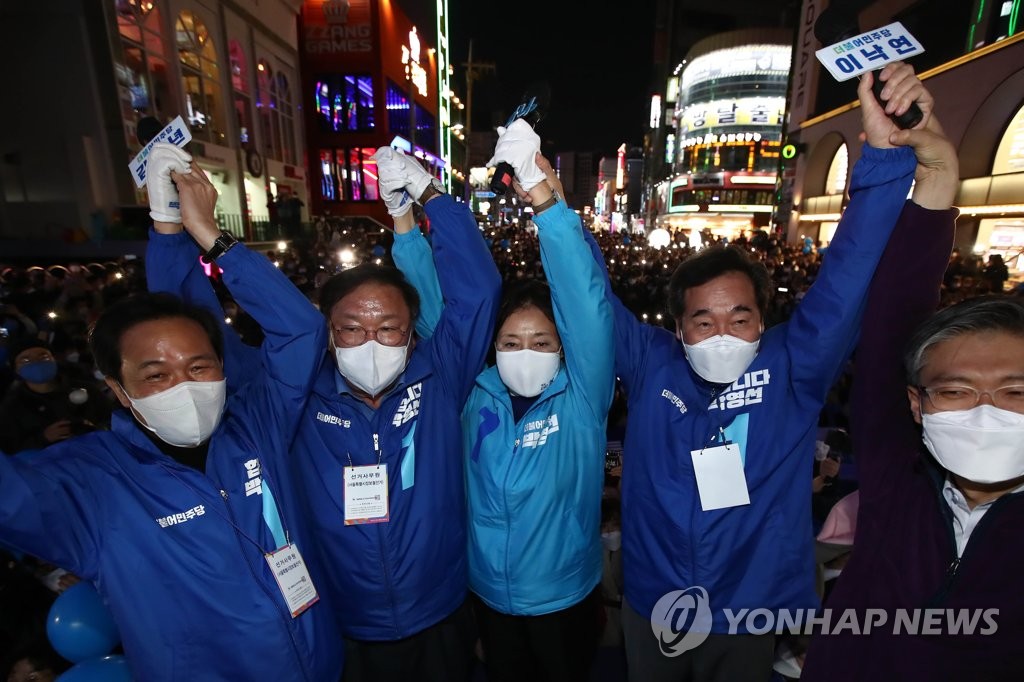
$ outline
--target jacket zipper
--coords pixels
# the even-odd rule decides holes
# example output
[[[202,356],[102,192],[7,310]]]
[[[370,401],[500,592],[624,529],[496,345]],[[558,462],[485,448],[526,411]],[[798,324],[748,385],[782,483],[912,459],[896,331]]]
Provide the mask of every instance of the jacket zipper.
[[[400,635],[399,620],[396,606],[393,586],[387,560],[383,526],[391,522],[387,522],[374,524],[376,527],[382,573],[392,613],[394,632],[395,636]],[[378,463],[382,461],[379,433],[374,432],[372,436],[373,440],[374,452],[378,457]],[[389,489],[388,510],[389,518],[391,502]],[[389,475],[388,485],[390,489],[390,476]]]
[[[284,611],[275,595],[271,592],[260,578],[252,564],[249,556],[236,530],[233,532],[240,550],[255,580],[273,604],[283,618],[283,626],[287,633],[300,669],[304,679],[309,680],[309,675],[307,671],[292,629],[288,624],[291,619],[291,614]],[[228,502],[228,494],[224,489],[219,490],[232,525],[237,525],[233,512]]]
[[[939,590],[928,602],[927,607],[938,606],[945,601],[952,589],[959,575],[959,571],[964,563],[971,548],[977,545],[977,541],[985,529],[992,525],[992,516],[998,512],[1008,498],[1017,496],[1016,494],[1004,495],[995,501],[977,524],[965,546],[963,554],[959,554],[956,542],[953,515],[940,487],[938,491],[940,504],[953,547],[954,557],[946,569],[942,586]]]

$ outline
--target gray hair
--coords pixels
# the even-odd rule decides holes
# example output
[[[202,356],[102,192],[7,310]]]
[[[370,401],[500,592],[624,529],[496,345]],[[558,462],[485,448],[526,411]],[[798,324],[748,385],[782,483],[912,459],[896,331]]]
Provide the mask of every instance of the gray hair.
[[[966,334],[989,331],[1000,331],[1024,337],[1024,299],[999,295],[971,298],[935,313],[918,327],[908,344],[904,357],[904,361],[908,383],[913,386],[919,386],[921,371],[926,361],[926,353],[933,345]]]

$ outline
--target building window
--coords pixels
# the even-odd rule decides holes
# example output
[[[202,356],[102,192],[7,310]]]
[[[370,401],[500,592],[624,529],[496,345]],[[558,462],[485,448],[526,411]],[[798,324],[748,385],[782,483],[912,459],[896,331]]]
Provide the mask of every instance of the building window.
[[[274,129],[275,122],[279,127],[279,120],[273,114],[277,108],[276,86],[274,82],[272,69],[265,60],[260,60],[257,65],[257,94],[256,105],[260,128],[260,136],[264,156],[277,159],[281,158],[279,131]]]
[[[230,39],[229,44],[229,57],[235,114],[239,132],[240,143],[245,146],[250,142],[252,133],[252,117],[251,102],[249,94],[250,88],[248,77],[247,61],[243,50],[238,40]]]
[[[372,157],[377,149],[370,147],[351,147],[353,148],[321,149],[319,153],[321,173],[320,191],[322,199],[326,201],[377,201],[379,197],[376,162]]]
[[[279,127],[281,132],[281,139],[282,159],[285,163],[294,165],[296,161],[296,149],[294,119],[289,81],[284,73],[278,72],[276,80],[276,86],[279,106],[274,112],[280,119]]]
[[[316,83],[315,90],[315,105],[321,129],[325,132],[368,131],[374,129],[374,102],[372,77],[367,75],[321,75]]]
[[[420,146],[432,152],[437,152],[437,147],[436,143],[437,137],[437,133],[435,119],[425,108],[418,104],[415,105],[416,119],[416,134],[415,143]]]
[[[842,144],[834,156],[830,165],[826,180],[825,193],[827,195],[843,194],[845,191],[847,178],[849,158],[847,144]]]
[[[182,79],[185,96],[186,118],[194,135],[198,138],[222,145],[226,143],[226,132],[222,113],[223,107],[219,81],[219,73],[214,42],[203,22],[191,12],[186,10],[181,12],[176,23],[176,39],[182,73]]]
[[[385,95],[388,124],[388,129],[391,134],[399,135],[409,140],[411,128],[408,94],[392,82],[388,81]]]
[[[122,58],[115,66],[121,105],[121,113],[130,147],[137,148],[135,124],[138,117],[149,116],[160,118],[174,108],[168,67],[166,62],[162,35],[160,10],[151,2],[140,0],[115,0],[116,20],[121,40]]]

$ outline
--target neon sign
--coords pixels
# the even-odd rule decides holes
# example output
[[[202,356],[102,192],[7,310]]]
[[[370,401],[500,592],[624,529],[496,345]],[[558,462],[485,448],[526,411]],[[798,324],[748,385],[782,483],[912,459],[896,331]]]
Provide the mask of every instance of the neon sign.
[[[405,66],[406,79],[411,81],[421,96],[426,96],[428,92],[427,83],[427,73],[420,64],[420,43],[416,27],[413,27],[409,34],[409,46],[402,45],[402,62]]]

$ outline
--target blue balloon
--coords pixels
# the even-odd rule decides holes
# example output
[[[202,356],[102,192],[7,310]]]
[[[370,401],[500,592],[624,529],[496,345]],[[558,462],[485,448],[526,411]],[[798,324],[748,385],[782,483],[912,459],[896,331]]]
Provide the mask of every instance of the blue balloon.
[[[120,634],[110,612],[93,586],[83,581],[69,588],[56,599],[50,609],[47,622],[47,635],[55,650],[65,659],[76,663],[108,654],[120,641]]]
[[[82,662],[76,665],[57,678],[57,682],[132,682],[132,676],[126,659],[122,656],[114,655]]]

